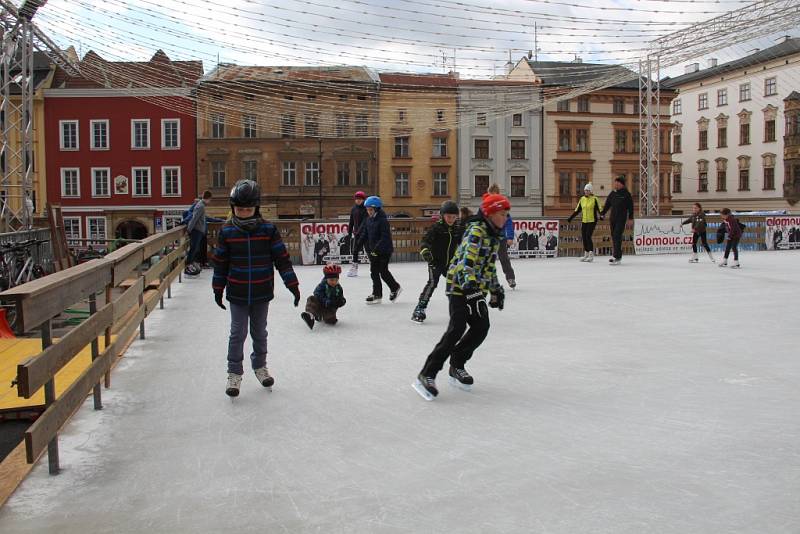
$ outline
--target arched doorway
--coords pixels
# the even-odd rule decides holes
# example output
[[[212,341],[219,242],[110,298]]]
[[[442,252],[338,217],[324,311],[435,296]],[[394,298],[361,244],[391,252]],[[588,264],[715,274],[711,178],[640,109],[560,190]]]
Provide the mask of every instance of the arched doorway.
[[[121,223],[116,227],[115,237],[118,238],[133,240],[140,240],[146,238],[148,235],[148,231],[144,224],[134,220],[128,220]]]

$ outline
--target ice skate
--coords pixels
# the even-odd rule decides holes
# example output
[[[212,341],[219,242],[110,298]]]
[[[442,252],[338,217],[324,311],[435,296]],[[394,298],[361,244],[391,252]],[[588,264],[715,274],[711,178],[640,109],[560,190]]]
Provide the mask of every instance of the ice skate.
[[[458,369],[450,365],[449,376],[449,382],[451,386],[456,387],[465,391],[471,391],[471,388],[474,382],[473,377],[464,369]]]
[[[621,259],[619,259],[613,258],[609,260],[609,265],[613,266],[617,266],[620,265],[621,261]]]
[[[353,263],[347,274],[348,277],[357,277],[358,275],[358,265],[357,263]]]
[[[715,263],[715,259],[711,253],[712,252],[708,252],[707,254],[709,259],[712,263]]]
[[[380,304],[382,300],[382,296],[371,295],[366,298],[366,302],[368,305],[379,304]]]
[[[740,264],[738,260],[734,260],[731,265],[730,267],[733,269],[738,269],[740,268]]]
[[[228,373],[228,376],[226,388],[226,394],[231,397],[236,397],[239,395],[242,376],[234,373]]]
[[[300,315],[309,328],[313,330],[315,322],[315,320],[313,316],[308,312],[302,312]]]
[[[718,265],[720,268],[727,267],[728,265],[727,259],[723,259],[721,263]]]
[[[269,388],[270,390],[274,383],[274,379],[269,373],[268,368],[265,366],[254,370],[256,376],[259,381],[265,388]]]
[[[590,260],[588,260],[589,254],[588,252],[584,252],[584,254],[580,259],[581,262],[586,262]]]
[[[390,292],[389,300],[393,303],[402,291],[402,287],[398,287],[395,291]]]
[[[419,306],[417,306],[414,311],[411,318],[412,321],[418,324],[422,324],[426,319],[426,315],[424,309]]]
[[[428,377],[420,373],[412,386],[417,392],[421,396],[428,401],[433,401],[438,394],[438,390],[435,384],[435,378]]]
[[[587,256],[586,260],[584,261],[589,262],[593,262],[594,258],[594,252],[590,251]]]
[[[515,289],[517,284],[516,283],[515,279],[508,279],[507,281],[511,289]]]
[[[698,257],[696,253],[693,253],[690,259],[689,258],[689,263],[698,263],[699,261]]]

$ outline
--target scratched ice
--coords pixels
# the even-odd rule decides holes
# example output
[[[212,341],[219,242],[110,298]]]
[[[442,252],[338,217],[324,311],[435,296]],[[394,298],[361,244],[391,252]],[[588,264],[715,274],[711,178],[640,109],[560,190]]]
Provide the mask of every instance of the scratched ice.
[[[42,461],[0,512],[0,533],[121,533],[156,532],[453,532],[644,533],[795,532],[800,522],[800,366],[797,348],[800,252],[742,253],[740,272],[705,263],[688,265],[686,255],[626,258],[619,268],[569,259],[516,261],[519,290],[509,294],[505,312],[492,312],[493,330],[468,367],[477,382],[471,394],[449,387],[442,375],[437,401],[425,402],[409,387],[426,355],[446,328],[446,301],[441,291],[435,295],[424,326],[408,321],[426,273],[421,263],[392,266],[405,291],[396,304],[363,305],[370,286],[365,267],[359,279],[342,279],[348,301],[335,328],[319,325],[310,333],[282,287],[270,310],[270,366],[277,380],[273,393],[266,392],[248,371],[240,397],[233,402],[224,395],[228,315],[213,305],[208,272],[177,286],[165,309],[148,318],[148,340],[135,342],[115,377],[101,413],[86,404],[60,436],[62,475],[50,477]],[[298,268],[305,295],[322,276],[318,267]]]

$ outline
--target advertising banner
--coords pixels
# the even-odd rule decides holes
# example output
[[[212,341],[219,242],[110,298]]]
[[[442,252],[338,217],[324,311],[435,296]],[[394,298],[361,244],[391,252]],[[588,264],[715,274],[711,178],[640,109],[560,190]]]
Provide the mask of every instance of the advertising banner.
[[[659,219],[642,219],[636,218],[634,222],[634,241],[635,255],[659,254],[692,253],[692,236],[691,225],[681,226],[681,218]]]
[[[800,216],[770,216],[766,218],[766,246],[767,250],[781,250],[800,249]]]
[[[514,221],[514,239],[512,245],[509,249],[509,257],[513,259],[532,258],[553,258],[558,256],[559,230],[559,220],[544,220],[523,219]]]
[[[348,223],[300,223],[301,247],[301,256],[303,265],[323,265],[328,262],[341,263],[348,263],[352,261],[352,238],[348,234]],[[363,251],[359,258],[359,263],[368,263],[368,258]]]

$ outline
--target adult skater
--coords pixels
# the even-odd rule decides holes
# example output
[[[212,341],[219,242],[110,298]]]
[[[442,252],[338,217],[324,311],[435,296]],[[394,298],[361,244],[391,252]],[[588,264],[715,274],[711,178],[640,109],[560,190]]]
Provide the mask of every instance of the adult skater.
[[[515,273],[508,254],[508,248],[513,244],[514,234],[513,220],[509,214],[503,228],[503,238],[500,244],[498,254],[498,258],[501,264],[503,272],[507,282],[512,289],[516,287]],[[494,182],[487,190],[485,195],[500,194],[500,185]]]
[[[600,213],[601,220],[607,212],[611,210],[610,226],[613,245],[613,255],[609,262],[610,265],[619,265],[622,258],[622,243],[623,233],[628,219],[633,220],[633,201],[630,193],[625,186],[625,181],[624,177],[616,177],[613,183],[614,190],[608,196],[606,200],[605,205]]]
[[[382,299],[382,279],[390,289],[389,301],[394,301],[401,291],[401,287],[390,272],[388,267],[393,250],[391,231],[387,216],[382,209],[382,202],[379,196],[371,196],[364,202],[369,217],[362,227],[360,239],[365,243],[370,259],[370,270],[373,286],[372,294],[366,298],[367,304],[379,304]]]
[[[421,324],[426,318],[425,311],[441,276],[446,276],[450,262],[463,237],[464,231],[464,225],[458,220],[459,214],[459,209],[456,203],[452,201],[445,201],[440,208],[440,219],[429,228],[422,240],[420,254],[428,265],[428,280],[419,298],[418,304],[412,315],[412,321]]]
[[[490,293],[489,306],[501,310],[504,306],[504,292],[498,281],[495,264],[500,243],[504,239],[503,230],[511,205],[504,195],[495,194],[484,197],[478,214],[468,221],[464,237],[455,254],[447,273],[447,293],[449,297],[450,321],[446,332],[428,357],[413,386],[417,392],[427,400],[433,400],[438,394],[435,382],[436,375],[442,368],[446,360],[450,357],[450,368],[449,372],[451,384],[468,390],[474,381],[465,369],[465,364],[487,336],[490,325],[486,297]]]
[[[197,262],[200,256],[203,241],[206,237],[208,229],[208,218],[206,214],[206,207],[211,203],[212,197],[212,192],[206,189],[201,197],[196,199],[188,211],[188,219],[186,223],[186,231],[190,238],[190,247],[186,258],[185,265],[184,274],[191,276],[198,275],[202,269]]]
[[[324,322],[330,325],[335,325],[338,321],[336,314],[338,309],[346,304],[342,287],[338,281],[342,270],[338,264],[329,263],[323,269],[323,279],[316,287],[313,294],[307,298],[305,310],[300,316],[311,330],[316,322]]]
[[[248,324],[253,346],[251,364],[257,378],[264,387],[272,387],[274,380],[267,369],[267,317],[270,301],[274,296],[274,270],[278,271],[284,284],[294,297],[294,307],[298,306],[300,295],[298,280],[293,270],[289,255],[277,228],[262,218],[259,211],[260,189],[257,183],[251,180],[239,180],[230,192],[230,201],[233,211],[231,218],[224,223],[219,232],[217,246],[213,254],[214,272],[212,283],[215,301],[220,308],[227,309],[222,301],[224,291],[230,306],[231,321],[228,351],[228,374],[226,394],[232,397],[238,396],[243,373],[243,346],[247,336]]]
[[[348,224],[348,235],[351,239],[350,240],[352,259],[352,264],[347,276],[350,277],[358,277],[359,256],[364,244],[359,238],[361,234],[363,226],[368,218],[366,208],[364,204],[367,197],[363,191],[357,191],[354,196],[354,204],[351,208],[350,216]]]
[[[594,258],[594,250],[592,237],[598,220],[601,209],[600,200],[593,193],[593,187],[591,183],[587,183],[584,188],[584,196],[581,197],[574,212],[568,217],[567,221],[572,222],[573,218],[581,213],[581,232],[584,250],[584,254],[580,261],[585,262],[592,262]]]
[[[692,215],[681,223],[681,225],[691,224],[692,232],[692,248],[693,252],[689,262],[692,263],[698,263],[698,242],[701,242],[711,262],[715,262],[711,249],[707,241],[707,224],[705,214],[700,203],[694,203]]]
[[[738,245],[743,233],[744,226],[732,213],[730,209],[724,207],[721,211],[722,222],[720,226],[721,233],[724,233],[725,245],[724,256],[723,260],[718,267],[724,267],[728,266],[729,253],[733,250],[734,258],[731,268],[740,268]]]

